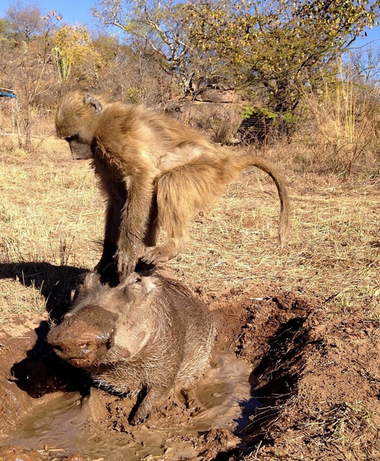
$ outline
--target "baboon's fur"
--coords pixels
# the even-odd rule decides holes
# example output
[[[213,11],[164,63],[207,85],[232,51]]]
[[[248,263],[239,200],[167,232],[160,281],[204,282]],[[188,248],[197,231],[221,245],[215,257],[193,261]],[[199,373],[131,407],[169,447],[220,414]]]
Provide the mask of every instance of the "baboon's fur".
[[[57,135],[68,141],[75,158],[92,158],[94,167],[108,200],[103,255],[96,269],[101,273],[111,262],[117,253],[119,273],[125,275],[133,271],[140,256],[147,263],[158,263],[166,261],[176,255],[187,235],[187,227],[194,213],[222,194],[226,185],[236,178],[241,171],[250,166],[255,166],[267,172],[274,179],[280,197],[281,209],[279,233],[281,242],[285,239],[288,228],[289,205],[286,188],[283,181],[270,163],[252,154],[233,154],[210,142],[198,132],[165,115],[156,113],[144,107],[119,103],[107,104],[102,107],[98,100],[75,91],[65,96],[60,105],[56,117]],[[164,230],[169,238],[163,246],[155,246],[159,230]]]
[[[146,386],[148,393],[132,419],[134,423],[143,421],[168,395],[173,390],[188,389],[203,373],[207,367],[215,337],[215,327],[212,315],[204,304],[182,285],[176,281],[159,274],[144,277],[133,273],[121,284],[114,288],[101,284],[98,275],[92,273],[86,277],[72,308],[63,319],[62,323],[52,328],[47,339],[59,356],[73,365],[87,370],[95,381],[104,388],[122,393],[137,393]]]

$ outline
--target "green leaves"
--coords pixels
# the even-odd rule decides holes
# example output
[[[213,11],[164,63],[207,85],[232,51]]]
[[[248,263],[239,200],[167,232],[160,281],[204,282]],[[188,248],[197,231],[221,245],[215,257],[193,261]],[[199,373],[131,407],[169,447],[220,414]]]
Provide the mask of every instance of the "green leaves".
[[[187,2],[184,7],[186,14],[186,23],[191,43],[203,53],[204,59],[221,63],[227,75],[231,75],[236,85],[257,86],[264,87],[268,105],[276,111],[285,112],[293,109],[297,106],[302,91],[307,86],[313,87],[320,78],[320,73],[329,71],[329,65],[366,26],[373,24],[375,15],[368,1],[337,0],[333,2],[326,0],[289,1],[285,0],[257,1],[232,1]]]
[[[316,88],[321,80],[321,76],[331,72],[331,64],[364,29],[374,23],[376,2],[368,0],[189,0],[183,2],[151,0],[101,0],[95,14],[106,25],[118,27],[145,53],[156,60],[165,72],[178,78],[185,91],[189,90],[191,81],[199,77],[213,78],[220,75],[234,87],[255,89],[264,99],[265,104],[276,113],[293,111],[297,106],[302,93],[308,88]]]

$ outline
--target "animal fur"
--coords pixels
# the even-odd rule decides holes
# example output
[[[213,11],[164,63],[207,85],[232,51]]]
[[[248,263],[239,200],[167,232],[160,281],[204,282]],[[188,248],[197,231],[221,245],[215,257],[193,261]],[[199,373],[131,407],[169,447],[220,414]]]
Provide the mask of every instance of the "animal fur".
[[[281,242],[285,240],[289,225],[289,200],[284,182],[276,171],[275,167],[265,160],[253,154],[238,155],[213,144],[197,131],[175,120],[141,106],[116,103],[103,105],[95,98],[76,92],[64,96],[56,115],[56,127],[58,136],[67,140],[75,158],[92,158],[94,168],[107,199],[106,221],[103,254],[97,267],[98,273],[103,273],[117,260],[119,275],[125,276],[134,271],[139,258],[147,263],[160,264],[174,257],[180,250],[187,237],[187,228],[196,211],[203,208],[223,193],[225,186],[235,179],[241,171],[250,166],[255,166],[269,174],[276,184],[281,204],[279,234]],[[161,246],[156,246],[158,234],[161,230],[167,234],[167,241]]]
[[[116,287],[101,284],[96,274],[88,275],[76,298],[73,307],[65,316],[62,323],[52,328],[47,339],[60,357],[77,367],[86,369],[95,381],[105,388],[121,394],[129,393],[136,394],[144,388],[148,389],[147,394],[135,415],[130,417],[133,423],[141,422],[175,390],[188,389],[203,373],[208,365],[216,331],[213,318],[207,307],[179,282],[156,273],[150,276],[142,276],[132,273],[124,282]]]

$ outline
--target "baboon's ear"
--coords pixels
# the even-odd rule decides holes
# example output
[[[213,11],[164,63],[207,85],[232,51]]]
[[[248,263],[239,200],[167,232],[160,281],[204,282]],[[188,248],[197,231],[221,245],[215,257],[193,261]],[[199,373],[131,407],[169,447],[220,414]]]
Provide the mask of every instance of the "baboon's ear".
[[[88,94],[84,96],[83,101],[85,104],[90,105],[93,107],[94,107],[96,113],[100,113],[102,110],[102,104],[96,99],[92,96]]]

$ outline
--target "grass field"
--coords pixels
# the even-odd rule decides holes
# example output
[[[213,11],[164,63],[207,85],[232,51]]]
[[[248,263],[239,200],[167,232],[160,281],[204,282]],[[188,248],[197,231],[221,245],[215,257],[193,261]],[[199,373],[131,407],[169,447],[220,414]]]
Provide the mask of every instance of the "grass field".
[[[230,186],[224,196],[211,209],[199,214],[192,223],[188,248],[170,264],[177,276],[192,286],[211,294],[251,284],[264,286],[273,281],[285,290],[298,289],[314,294],[323,299],[334,298],[337,308],[342,309],[359,304],[365,305],[370,317],[375,317],[376,298],[380,295],[377,267],[379,246],[378,225],[379,191],[374,180],[355,180],[340,182],[333,176],[319,176],[305,173],[301,175],[292,171],[282,171],[287,180],[292,206],[291,234],[287,243],[282,249],[278,244],[277,229],[279,206],[276,190],[269,177],[255,168],[241,176],[240,181]],[[0,243],[2,264],[45,262],[57,266],[70,266],[92,269],[100,256],[103,231],[103,201],[98,191],[94,175],[87,161],[72,161],[66,143],[48,137],[40,146],[39,152],[29,156],[22,151],[0,152],[0,187],[2,198],[0,206]],[[15,313],[24,315],[44,311],[44,299],[36,288],[25,289],[21,281],[5,279],[1,280],[0,308],[1,313],[0,323],[7,323]]]
[[[250,291],[254,286],[254,296],[265,297],[274,286],[279,293],[292,292],[318,300],[326,325],[331,327],[344,319],[354,317],[373,324],[380,321],[379,300],[379,188],[372,176],[355,176],[343,181],[334,176],[295,172],[288,160],[277,164],[287,181],[292,207],[292,228],[288,243],[282,248],[278,245],[277,228],[279,205],[276,189],[270,179],[257,170],[247,171],[241,177],[211,209],[199,214],[192,224],[189,243],[185,251],[169,264],[176,276],[206,298],[214,299],[224,293]],[[59,294],[67,288],[79,269],[92,269],[100,256],[103,231],[103,201],[98,191],[94,175],[87,161],[78,162],[72,161],[67,144],[48,136],[33,155],[11,147],[10,138],[0,151],[0,189],[2,199],[0,205],[0,331],[7,335],[17,336],[38,325],[41,319],[47,317],[46,308],[53,308],[55,303],[67,303],[67,293]],[[343,456],[334,455],[323,459],[375,459],[372,450],[353,447],[345,440],[335,439],[330,443],[326,438],[326,445],[342,450]],[[291,457],[260,457],[257,449],[257,456],[246,459],[307,459]],[[361,412],[368,421],[367,405],[361,402]],[[266,154],[273,159],[281,154],[273,149]],[[367,345],[361,337],[359,346]],[[344,401],[351,401],[348,394]]]

